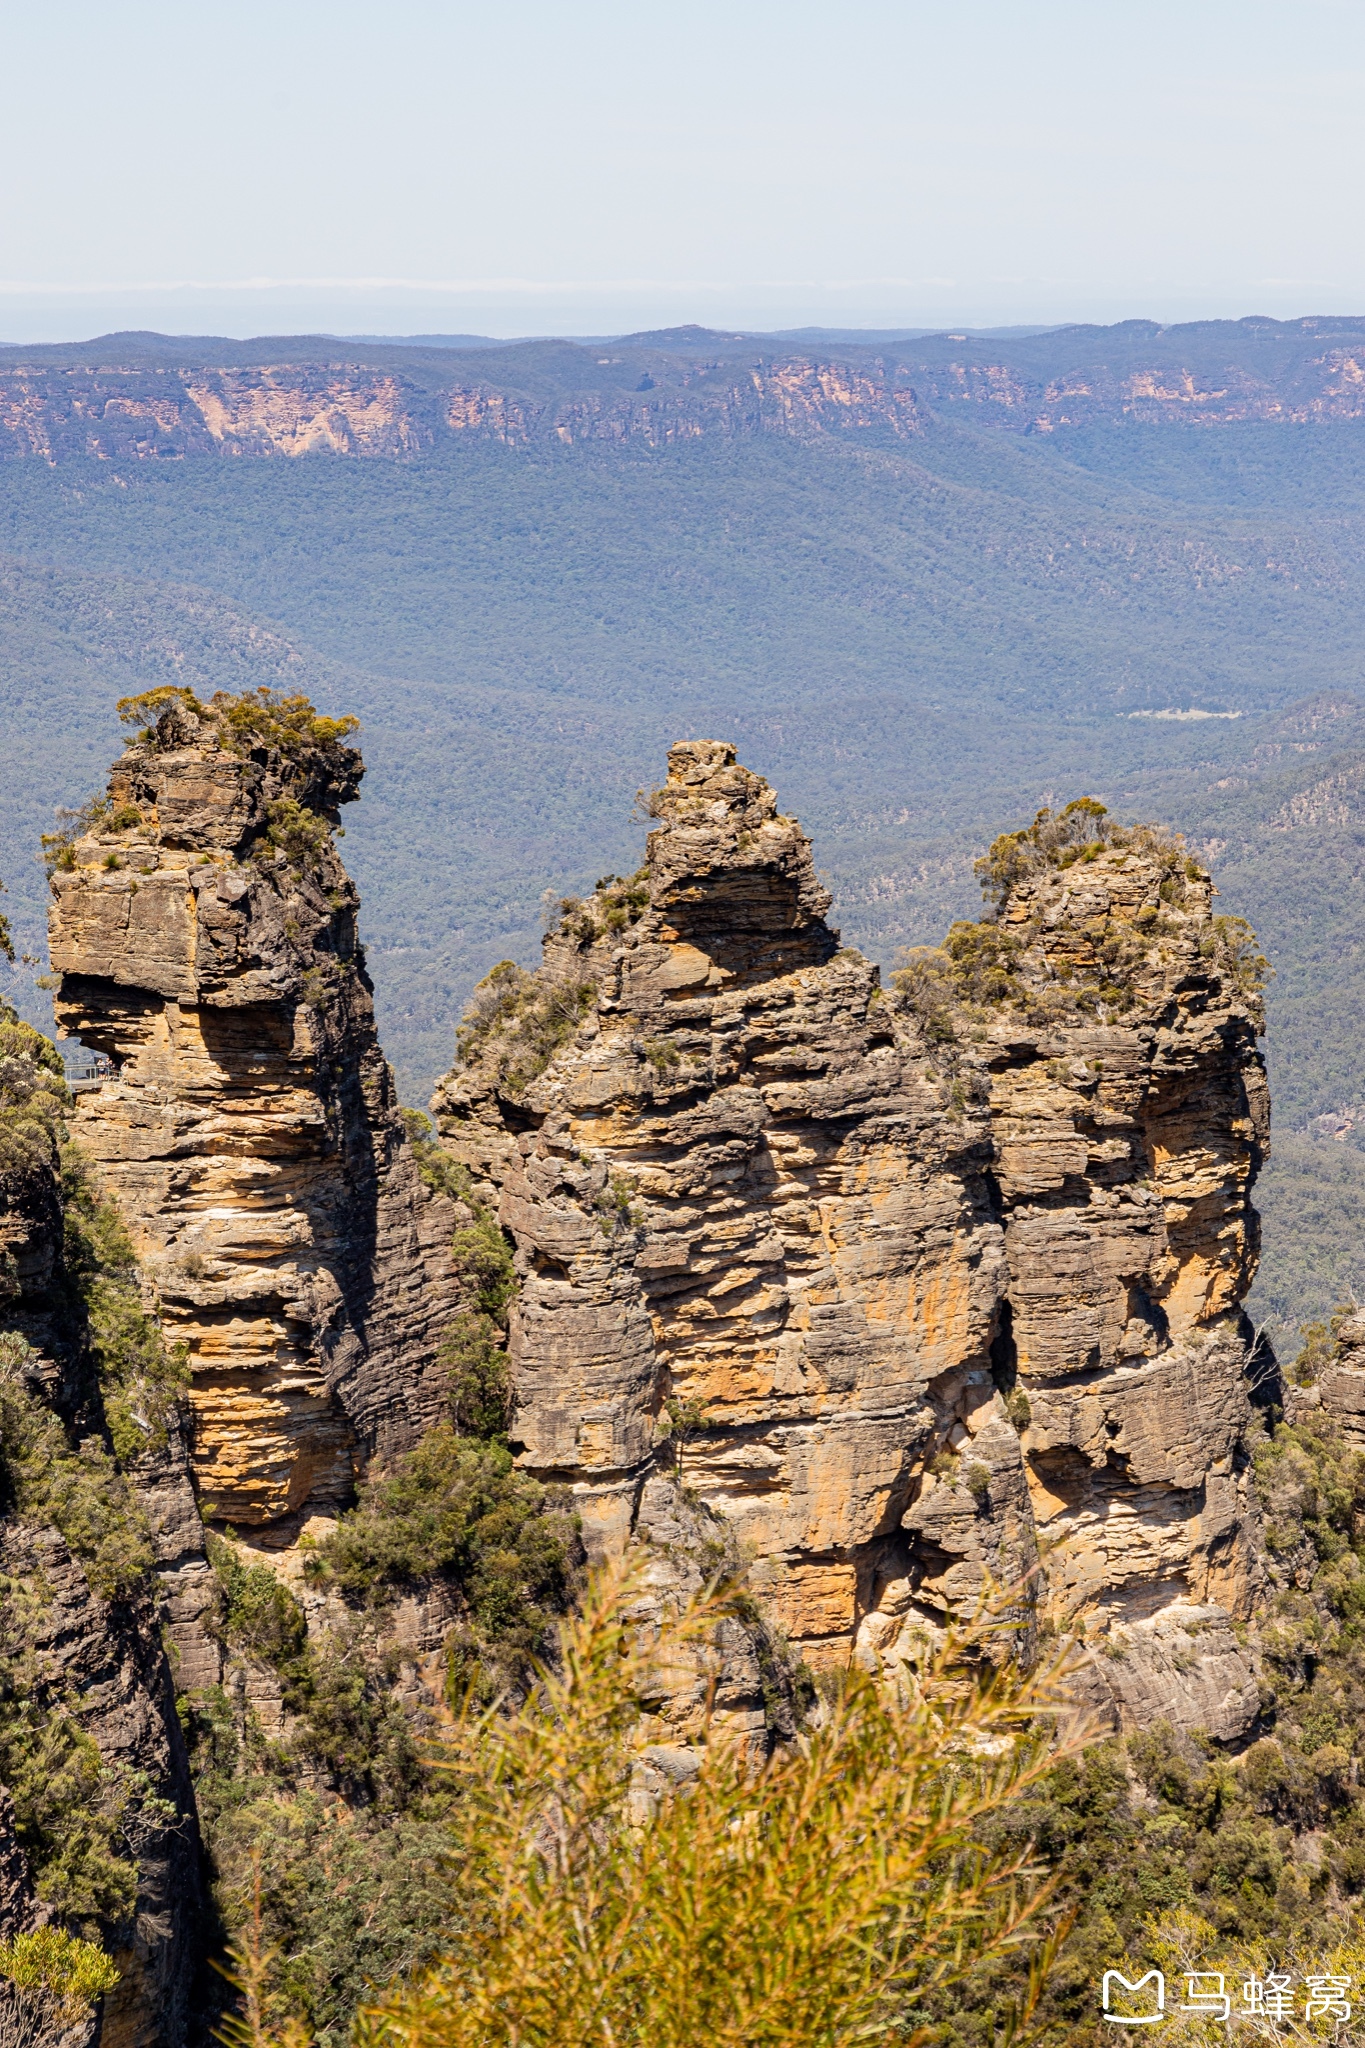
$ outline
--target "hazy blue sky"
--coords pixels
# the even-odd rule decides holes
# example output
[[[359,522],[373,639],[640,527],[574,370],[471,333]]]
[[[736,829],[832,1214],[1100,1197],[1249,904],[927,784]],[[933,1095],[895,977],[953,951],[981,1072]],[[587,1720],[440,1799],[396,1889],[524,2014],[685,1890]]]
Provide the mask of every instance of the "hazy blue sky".
[[[57,338],[134,325],[184,331],[597,332],[668,323],[922,325],[1365,310],[1365,7],[1360,0],[693,0],[498,0],[491,5],[301,0],[69,0],[61,7],[9,3],[3,14],[6,82],[0,128],[0,338]]]

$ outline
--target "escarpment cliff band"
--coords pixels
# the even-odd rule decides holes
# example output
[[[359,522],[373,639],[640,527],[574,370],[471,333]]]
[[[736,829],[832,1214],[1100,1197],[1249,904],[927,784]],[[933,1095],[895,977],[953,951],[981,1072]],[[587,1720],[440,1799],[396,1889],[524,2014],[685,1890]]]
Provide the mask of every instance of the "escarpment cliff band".
[[[107,797],[91,807],[54,851],[51,944],[60,1026],[109,1058],[113,1072],[79,1100],[72,1126],[130,1227],[168,1339],[187,1348],[195,1469],[204,1514],[243,1524],[275,1521],[348,1496],[359,1460],[410,1443],[442,1408],[436,1349],[459,1292],[449,1253],[455,1206],[420,1180],[375,1033],[370,988],[356,931],[357,896],[331,841],[339,807],[356,796],[362,763],[337,724],[298,710],[295,722],[250,700],[232,715],[173,690],[159,694],[148,727],[114,766]]]
[[[987,430],[1034,434],[1114,422],[1144,425],[1332,424],[1365,418],[1365,323],[1352,318],[1071,327],[1036,336],[935,335],[892,342],[849,334],[816,346],[788,338],[683,328],[590,345],[540,340],[462,348],[345,343],[314,336],[253,343],[182,343],[155,336],[112,336],[84,344],[0,349],[0,459],[123,462],[330,455],[411,461],[472,440],[536,449],[603,443],[655,449],[698,441],[775,435],[804,440],[859,433],[910,444],[936,422],[959,420]]]
[[[794,357],[735,368],[717,363],[684,364],[656,382],[646,371],[641,389],[577,388],[553,396],[485,378],[427,388],[398,373],[342,361],[204,370],[112,366],[51,374],[37,368],[0,369],[0,458],[35,457],[52,464],[79,458],[142,461],[216,457],[295,457],[320,453],[359,458],[411,458],[470,435],[510,445],[639,442],[655,448],[705,437],[773,433],[798,436],[872,428],[913,435],[922,422],[904,376],[882,363],[869,366]]]
[[[535,1473],[571,1485],[591,1539],[604,1546],[648,1533],[648,1477],[664,1454],[751,1556],[750,1581],[809,1659],[895,1670],[944,1619],[971,1608],[988,1581],[1020,1587],[1019,1625],[1064,1621],[1095,1646],[1086,1686],[1119,1722],[1161,1713],[1231,1740],[1254,1720],[1257,1685],[1232,1624],[1248,1614],[1260,1567],[1246,1476],[1247,1333],[1239,1311],[1258,1253],[1251,1188],[1267,1135],[1254,954],[1177,840],[1114,826],[1097,805],[1080,805],[993,850],[996,916],[912,962],[893,988],[833,930],[805,835],[726,745],[698,741],[673,748],[642,870],[564,908],[538,976],[505,965],[478,993],[462,1034],[462,1059],[432,1101],[443,1142],[497,1198],[522,1279],[510,1326],[517,1441]]]

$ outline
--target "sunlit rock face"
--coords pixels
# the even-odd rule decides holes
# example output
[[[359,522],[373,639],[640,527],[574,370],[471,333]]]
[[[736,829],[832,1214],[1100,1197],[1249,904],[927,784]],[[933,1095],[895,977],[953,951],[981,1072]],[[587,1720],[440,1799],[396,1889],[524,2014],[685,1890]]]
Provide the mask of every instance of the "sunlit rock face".
[[[106,805],[61,855],[54,873],[50,931],[60,1027],[110,1057],[116,1072],[79,1098],[73,1128],[128,1220],[169,1340],[189,1347],[196,1479],[205,1514],[251,1525],[345,1498],[359,1458],[410,1442],[443,1405],[434,1353],[458,1292],[448,1252],[454,1209],[418,1178],[374,1028],[370,986],[356,932],[357,895],[330,837],[340,807],[358,794],[361,756],[338,739],[242,738],[215,713],[179,700],[114,764]]]
[[[1209,878],[1159,833],[1100,834],[1084,855],[1017,861],[990,925],[889,992],[872,964],[839,943],[804,833],[727,745],[696,741],[672,749],[641,873],[566,906],[538,977],[500,969],[475,999],[459,1062],[432,1102],[445,1143],[495,1194],[523,1276],[510,1334],[521,1456],[534,1471],[573,1485],[590,1539],[605,1546],[638,1531],[644,1482],[680,1440],[684,1485],[729,1522],[752,1561],[750,1580],[809,1659],[893,1669],[992,1581],[1021,1587],[1009,1617],[1027,1639],[1041,1620],[1081,1626],[1097,1651],[1083,1684],[1114,1718],[1140,1722],[1156,1710],[1234,1740],[1256,1713],[1256,1685],[1230,1620],[1246,1613],[1259,1571],[1242,1439],[1249,1415],[1241,1301],[1255,1272],[1257,1223],[1249,1198],[1267,1127],[1256,1001],[1235,937],[1213,919]],[[973,982],[972,948],[1004,964]]]

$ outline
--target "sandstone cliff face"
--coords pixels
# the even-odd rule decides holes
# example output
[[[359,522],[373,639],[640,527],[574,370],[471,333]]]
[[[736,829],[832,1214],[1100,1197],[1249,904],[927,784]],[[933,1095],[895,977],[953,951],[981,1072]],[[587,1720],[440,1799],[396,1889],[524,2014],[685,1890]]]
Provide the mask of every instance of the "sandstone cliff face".
[[[759,362],[738,372],[732,363],[718,362],[679,366],[665,383],[646,375],[647,395],[608,390],[538,404],[488,385],[455,387],[446,406],[445,425],[453,433],[479,432],[512,445],[548,439],[568,446],[580,442],[635,442],[660,447],[710,436],[732,437],[771,433],[800,437],[873,428],[888,430],[899,438],[923,431],[923,418],[905,374],[880,361],[870,366],[798,358]]]
[[[771,435],[806,438],[867,432],[900,440],[922,434],[932,421],[957,418],[1012,432],[1044,433],[1103,421],[1211,427],[1255,421],[1296,424],[1353,421],[1365,416],[1365,340],[1357,320],[1143,328],[1143,323],[1007,341],[948,334],[876,349],[852,342],[819,354],[774,348],[771,339],[683,330],[611,345],[612,354],[564,343],[497,346],[475,351],[359,349],[342,359],[176,362],[127,342],[114,354],[0,350],[0,459],[148,461],[212,457],[293,458],[316,452],[365,459],[414,459],[471,437],[519,447],[616,442],[656,448],[699,439]]]
[[[292,458],[319,452],[359,458],[412,458],[454,436],[476,435],[513,445],[605,441],[661,446],[710,435],[810,434],[882,427],[901,437],[921,430],[920,414],[905,375],[880,362],[870,366],[803,358],[779,359],[742,367],[720,362],[673,363],[657,382],[646,373],[640,394],[614,386],[545,398],[518,388],[443,379],[435,391],[400,375],[345,362],[226,369],[93,369],[53,374],[34,369],[0,370],[0,457],[35,457],[53,463],[84,457],[102,460],[169,460],[207,456]]]
[[[1295,1423],[1309,1418],[1316,1411],[1323,1411],[1348,1447],[1365,1447],[1365,1314],[1339,1310],[1333,1317],[1321,1356],[1313,1360],[1313,1347],[1306,1344],[1300,1365],[1302,1378],[1284,1389],[1286,1419]]]
[[[409,1443],[442,1405],[435,1350],[458,1294],[448,1248],[456,1210],[419,1180],[374,1030],[370,990],[355,926],[356,896],[327,830],[360,781],[360,756],[342,744],[231,738],[220,716],[178,700],[113,768],[107,805],[63,853],[53,877],[51,942],[60,1024],[114,1060],[116,1075],[80,1098],[73,1127],[131,1228],[169,1340],[189,1349],[195,1474],[205,1514],[244,1524],[273,1521],[346,1496],[358,1458]]]
[[[669,1406],[683,1436],[683,1477],[754,1558],[750,1580],[809,1659],[896,1668],[948,1614],[972,1607],[986,1578],[1032,1584],[1018,1620],[1078,1623],[1099,1649],[1086,1683],[1112,1716],[1134,1722],[1157,1710],[1232,1739],[1254,1718],[1257,1688],[1229,1621],[1246,1613],[1258,1570],[1240,1438],[1248,1416],[1240,1301],[1255,1271],[1256,1231],[1249,1195],[1266,1128],[1255,1002],[1236,936],[1214,922],[1207,877],[1156,835],[1101,835],[1082,863],[1024,851],[993,924],[884,991],[876,968],[838,943],[804,834],[725,745],[674,747],[641,874],[567,908],[536,981],[505,969],[476,1000],[460,1064],[432,1102],[445,1144],[496,1192],[523,1279],[511,1330],[518,1440],[533,1471],[572,1484],[592,1540],[605,1545],[648,1530],[642,1501]]]

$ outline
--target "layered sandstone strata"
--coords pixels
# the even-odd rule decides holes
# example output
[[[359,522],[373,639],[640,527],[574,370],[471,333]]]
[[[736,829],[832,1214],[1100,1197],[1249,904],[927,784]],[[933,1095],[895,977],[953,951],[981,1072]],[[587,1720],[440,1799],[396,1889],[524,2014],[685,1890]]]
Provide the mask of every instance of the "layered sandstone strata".
[[[1365,341],[1360,320],[1330,320],[1165,329],[1143,323],[1007,341],[940,334],[885,350],[848,345],[836,356],[775,351],[760,339],[687,330],[624,342],[613,355],[565,344],[432,352],[361,347],[341,361],[321,349],[309,360],[250,359],[231,347],[173,360],[124,340],[113,350],[0,349],[0,460],[155,462],[212,459],[291,459],[321,451],[346,459],[405,461],[431,458],[473,437],[514,446],[607,443],[661,447],[699,439],[873,437],[885,444],[920,436],[933,420],[965,419],[990,431],[1045,433],[1099,422],[1220,427],[1250,422],[1334,424],[1365,417]]]
[[[517,1439],[532,1470],[573,1486],[590,1536],[600,1544],[647,1532],[648,1483],[666,1430],[682,1440],[683,1483],[729,1523],[778,1619],[810,1658],[896,1666],[991,1579],[1032,1587],[1016,1617],[1028,1628],[1033,1601],[1102,1646],[1088,1684],[1120,1719],[1161,1711],[1230,1739],[1250,1725],[1257,1691],[1229,1619],[1246,1612],[1257,1570],[1241,1438],[1249,1415],[1240,1302],[1255,1269],[1256,1223],[1249,1197],[1266,1127],[1255,996],[1242,942],[1212,915],[1209,881],[1175,842],[1095,825],[1095,844],[1020,852],[993,923],[916,965],[896,992],[830,928],[806,836],[727,746],[702,741],[673,748],[643,870],[566,909],[537,978],[501,968],[475,1000],[458,1065],[432,1103],[445,1144],[496,1194],[522,1278],[511,1329]]]
[[[79,1099],[73,1129],[128,1221],[169,1342],[187,1347],[194,1421],[193,1459],[204,1512],[242,1525],[273,1521],[347,1496],[358,1457],[410,1443],[443,1404],[436,1350],[459,1293],[448,1250],[455,1207],[420,1181],[375,1033],[370,986],[356,932],[357,896],[330,837],[340,806],[356,797],[363,764],[337,731],[301,712],[291,726],[270,711],[244,726],[173,691],[152,725],[113,767],[108,796],[56,860],[50,927],[60,1026],[113,1060],[115,1073]]]

